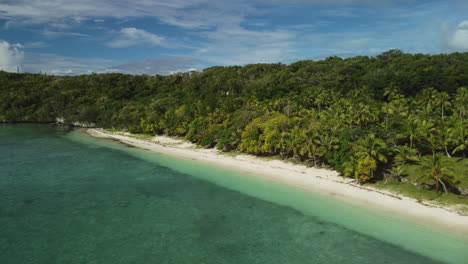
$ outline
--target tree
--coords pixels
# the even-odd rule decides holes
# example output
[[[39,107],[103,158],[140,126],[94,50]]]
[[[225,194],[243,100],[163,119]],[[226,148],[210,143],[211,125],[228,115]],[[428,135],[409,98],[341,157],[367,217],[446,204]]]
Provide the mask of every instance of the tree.
[[[435,183],[436,193],[439,193],[440,189],[440,185],[442,186],[445,193],[448,194],[447,185],[453,186],[454,184],[452,180],[453,176],[451,174],[452,172],[445,164],[442,159],[442,155],[438,153],[438,154],[431,156],[427,156],[423,161],[422,165],[425,172],[419,179],[432,179]]]
[[[468,74],[463,71],[467,66],[468,52],[439,55],[405,54],[398,50],[391,50],[373,58],[360,56],[346,59],[331,57],[322,61],[302,61],[290,64],[255,64],[243,66],[215,66],[202,71],[176,74],[166,76],[158,75],[95,74],[76,76],[47,76],[35,74],[16,74],[0,72],[0,121],[22,121],[47,122],[59,117],[72,121],[95,122],[97,126],[105,128],[127,129],[132,132],[183,136],[194,143],[225,150],[237,149],[244,152],[259,155],[280,155],[284,158],[294,157],[318,165],[327,165],[361,181],[372,180],[377,172],[418,161],[420,156],[427,153],[466,156],[468,143],[466,112],[468,103]],[[378,154],[368,154],[365,145],[379,146]],[[374,145],[366,143],[373,134]]]
[[[358,158],[356,173],[358,182],[364,182],[369,180],[373,178],[374,176],[374,172],[377,168],[377,161],[374,159],[370,157],[364,157],[359,159]]]
[[[418,136],[419,130],[418,122],[411,116],[409,116],[405,123],[405,128],[404,132],[409,140],[410,145],[409,146],[410,149],[414,148],[413,147],[414,141],[417,136]]]
[[[280,140],[278,145],[280,153],[280,155],[282,159],[286,158],[286,157],[293,147],[293,139],[294,139],[291,133],[287,132],[282,132],[280,138]]]
[[[319,144],[320,148],[321,148],[323,153],[328,153],[332,151],[337,149],[339,146],[338,144],[339,140],[337,136],[332,133],[332,132],[322,128],[322,129],[317,130],[317,138],[316,143]]]
[[[320,142],[318,138],[316,133],[312,130],[309,130],[303,135],[305,139],[300,149],[301,154],[313,159],[313,163],[315,167],[316,166],[318,165],[318,156],[321,156],[321,149],[319,143]]]
[[[353,105],[351,109],[350,108],[352,121],[353,119],[360,128],[364,123],[364,125],[370,122],[376,121],[378,118],[374,111],[370,109],[369,105],[363,103],[360,103]]]
[[[378,59],[383,60],[387,60],[396,58],[400,57],[404,55],[403,51],[402,51],[398,49],[391,49],[377,56]]]
[[[401,181],[402,177],[404,173],[404,170],[402,166],[395,166],[391,168],[390,172],[393,177],[396,178]],[[386,180],[387,182],[387,179]]]
[[[394,158],[395,162],[400,165],[405,165],[412,162],[416,162],[420,161],[420,160],[417,154],[419,150],[415,149],[412,149],[405,145],[406,146],[398,146],[393,150],[397,153],[396,154]]]
[[[358,163],[357,158],[356,158],[353,156],[351,156],[347,161],[343,163],[343,175],[345,178],[350,177],[355,178],[358,182],[359,180]]]
[[[284,158],[289,150],[291,143],[291,137],[289,131],[291,125],[290,121],[286,115],[275,112],[264,117],[265,121],[262,126],[264,130],[260,136],[260,140],[264,143],[261,148],[263,153],[271,155],[272,154],[280,154]]]
[[[417,126],[416,127],[412,127],[409,129],[416,129],[410,132],[414,133],[415,131],[414,139],[416,139],[418,143],[422,143],[427,142],[431,145],[433,152],[434,150],[435,144],[433,143],[436,143],[435,134],[437,133],[437,129],[434,124],[431,120],[421,119],[416,119],[413,125]]]
[[[448,93],[446,92],[439,92],[437,95],[436,103],[441,109],[441,117],[443,121],[445,117],[445,109],[450,108],[452,104],[450,100],[450,97]]]
[[[384,101],[382,108],[382,110],[385,115],[384,121],[384,125],[386,132],[388,129],[388,123],[389,117],[390,115],[395,113],[395,109],[393,104],[385,102]]]
[[[455,147],[452,152],[452,154],[454,154],[458,152],[462,152],[464,159],[466,156],[466,151],[468,148],[468,131],[463,124],[460,124],[456,129],[454,133],[454,137],[453,139],[455,146]]]
[[[401,97],[400,91],[399,87],[395,86],[394,82],[391,82],[389,86],[387,86],[384,90],[384,94],[383,92],[384,97],[386,97],[389,102],[395,99],[397,99]]]
[[[449,124],[446,122],[440,125],[441,127],[438,134],[438,141],[441,146],[443,146],[445,152],[448,158],[451,158],[451,156],[448,149],[450,145],[454,142],[454,131],[452,127],[449,127]]]
[[[454,98],[454,104],[456,107],[459,113],[458,115],[459,115],[460,122],[463,122],[466,114],[466,109],[468,106],[468,88],[466,87],[460,87],[459,89],[458,87],[456,94]]]
[[[423,107],[421,110],[425,113],[426,117],[431,113],[434,107],[438,105],[439,101],[439,95],[437,91],[432,87],[424,89],[423,89],[419,95],[419,102]]]
[[[378,165],[377,162],[387,162],[387,158],[385,152],[387,147],[385,143],[382,139],[376,137],[375,134],[370,134],[365,137],[361,138],[354,144],[353,149],[358,160],[358,170],[360,175],[360,179],[365,181],[370,179],[374,177],[374,173],[377,169]]]
[[[260,137],[263,132],[263,123],[261,118],[256,118],[246,126],[242,134],[241,138],[241,142],[239,146],[239,150],[254,154],[258,154],[262,153],[262,149],[263,143],[260,138]]]

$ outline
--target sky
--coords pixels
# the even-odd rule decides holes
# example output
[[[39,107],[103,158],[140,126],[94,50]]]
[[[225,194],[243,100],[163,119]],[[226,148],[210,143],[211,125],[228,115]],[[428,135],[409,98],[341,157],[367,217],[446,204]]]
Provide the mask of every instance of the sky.
[[[358,55],[374,56],[390,49],[400,49],[408,53],[447,53],[468,51],[468,0],[246,0],[0,0],[0,69],[16,72],[19,66],[20,72],[39,72],[58,75],[72,75],[96,72],[120,72],[134,74],[169,74],[194,70],[199,71],[214,65],[242,65],[254,63],[288,63],[308,59],[317,60],[332,56],[348,57]]]

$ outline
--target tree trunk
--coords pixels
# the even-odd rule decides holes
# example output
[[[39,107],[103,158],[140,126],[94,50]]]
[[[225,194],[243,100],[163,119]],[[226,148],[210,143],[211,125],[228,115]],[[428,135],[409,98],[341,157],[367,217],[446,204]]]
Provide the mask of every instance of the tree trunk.
[[[284,150],[283,152],[281,149],[280,154],[280,156],[283,161],[285,158]]]
[[[441,184],[442,185],[445,192],[445,194],[449,194],[448,193],[446,186],[441,179],[438,179],[438,180]]]
[[[446,153],[448,158],[452,158],[452,157],[449,153],[446,145],[444,146],[445,150]]]
[[[442,103],[442,112],[441,115],[443,121],[444,118],[444,106]]]

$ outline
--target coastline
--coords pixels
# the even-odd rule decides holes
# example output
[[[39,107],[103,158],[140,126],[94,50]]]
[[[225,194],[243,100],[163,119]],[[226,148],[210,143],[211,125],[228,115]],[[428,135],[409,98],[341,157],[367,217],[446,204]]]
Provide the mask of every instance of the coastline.
[[[450,208],[446,208],[435,205],[424,203],[415,199],[395,194],[390,192],[352,184],[353,180],[340,177],[336,171],[293,164],[285,161],[275,160],[265,160],[252,155],[242,154],[235,156],[228,156],[215,149],[199,149],[193,144],[185,141],[163,136],[157,136],[150,139],[143,139],[132,137],[130,133],[115,133],[106,131],[102,129],[86,129],[87,133],[94,137],[112,139],[139,148],[176,157],[194,160],[218,166],[229,168],[268,180],[277,182],[312,192],[319,192],[334,196],[347,202],[365,205],[409,217],[429,223],[439,225],[449,229],[468,234],[468,216],[461,214]]]

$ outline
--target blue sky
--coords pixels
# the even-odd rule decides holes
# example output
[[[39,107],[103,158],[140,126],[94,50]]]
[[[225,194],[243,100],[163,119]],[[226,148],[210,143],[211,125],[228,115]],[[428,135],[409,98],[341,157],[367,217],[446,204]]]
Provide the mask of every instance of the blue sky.
[[[468,0],[439,0],[429,1],[407,0],[249,0],[11,0],[0,0],[0,69],[15,72],[18,64],[26,72],[45,72],[53,74],[78,74],[94,72],[120,72],[140,74],[168,74],[179,71],[198,70],[215,65],[242,65],[252,63],[288,63],[305,59],[320,59],[331,56],[375,55],[390,49],[397,48],[410,53],[444,53],[468,51]]]

